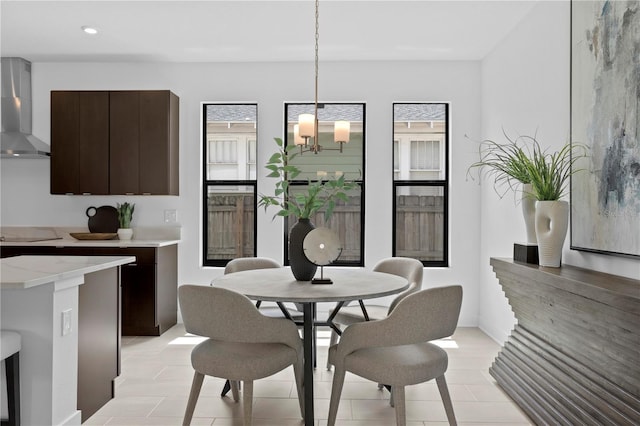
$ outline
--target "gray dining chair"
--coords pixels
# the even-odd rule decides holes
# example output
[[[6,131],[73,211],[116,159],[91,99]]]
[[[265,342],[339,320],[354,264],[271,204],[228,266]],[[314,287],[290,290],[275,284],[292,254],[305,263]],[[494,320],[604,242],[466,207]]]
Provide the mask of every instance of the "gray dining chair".
[[[242,257],[230,260],[225,267],[224,272],[225,275],[231,273],[252,270],[276,268],[282,267],[276,260],[266,257]],[[291,309],[287,307],[282,303],[279,303],[275,306],[262,306],[262,301],[258,300],[255,305],[263,315],[275,318],[279,318],[286,317],[294,321],[301,323],[303,320],[303,315],[302,308],[298,309]],[[230,390],[234,390],[230,381],[227,380],[221,392],[221,396],[225,396]],[[212,280],[211,285],[214,284]]]
[[[369,320],[379,320],[385,318],[395,307],[400,301],[409,295],[420,290],[422,286],[423,274],[424,267],[422,262],[412,258],[400,257],[390,257],[380,261],[374,266],[373,271],[387,273],[399,276],[406,278],[409,283],[409,287],[404,291],[395,297],[390,306],[371,304],[364,305],[368,316],[365,318],[362,308],[363,301],[359,301],[360,305],[344,306],[340,309],[333,319],[333,323],[340,327],[340,325],[345,326]],[[334,345],[338,340],[338,334],[332,329],[329,346]],[[329,362],[327,362],[327,369],[331,368]],[[333,310],[329,310],[329,315],[333,314]]]
[[[245,426],[251,425],[252,417],[253,381],[270,376],[292,365],[295,377],[301,414],[304,419],[303,380],[303,345],[294,322],[281,318],[272,318],[262,315],[248,298],[230,290],[215,287],[192,285],[181,285],[178,290],[180,307],[186,332],[209,338],[193,348],[191,355],[191,362],[195,372],[182,425],[190,424],[203,381],[205,375],[231,380],[234,401],[239,402],[238,382],[243,382],[243,409]]]
[[[397,426],[406,425],[405,400],[405,386],[426,382],[435,378],[442,399],[449,424],[456,425],[455,415],[444,375],[448,366],[447,352],[430,341],[451,336],[456,328],[462,303],[462,286],[449,286],[418,291],[401,300],[388,316],[382,320],[356,323],[346,328],[338,344],[329,348],[329,362],[335,366],[327,426],[334,426],[346,372],[350,372],[361,377],[391,386],[394,401]]]

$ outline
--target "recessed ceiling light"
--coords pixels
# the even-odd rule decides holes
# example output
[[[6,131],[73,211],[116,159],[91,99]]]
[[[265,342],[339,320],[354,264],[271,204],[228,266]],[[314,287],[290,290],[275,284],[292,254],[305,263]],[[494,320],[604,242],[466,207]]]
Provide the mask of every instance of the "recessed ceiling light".
[[[98,33],[98,30],[92,27],[87,26],[83,26],[81,27],[84,32],[91,35],[94,35]]]

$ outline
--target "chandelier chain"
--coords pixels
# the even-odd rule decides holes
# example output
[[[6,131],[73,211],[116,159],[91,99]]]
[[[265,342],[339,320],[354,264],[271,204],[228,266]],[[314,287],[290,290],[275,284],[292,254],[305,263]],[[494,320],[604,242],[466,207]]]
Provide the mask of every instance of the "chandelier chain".
[[[315,3],[315,67],[315,99],[314,106],[315,110],[314,113],[315,120],[314,131],[314,145],[317,151],[318,143],[318,128],[319,124],[318,115],[318,73],[319,65],[318,67],[319,59],[318,53],[319,41],[319,0],[316,0]]]

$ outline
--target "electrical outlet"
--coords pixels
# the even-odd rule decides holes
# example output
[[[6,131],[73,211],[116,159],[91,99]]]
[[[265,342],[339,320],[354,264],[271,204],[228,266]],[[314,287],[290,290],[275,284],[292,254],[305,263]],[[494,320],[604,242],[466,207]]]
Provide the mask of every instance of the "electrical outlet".
[[[72,332],[71,317],[72,313],[72,309],[66,309],[68,310],[62,311],[62,336],[68,335]]]
[[[164,210],[164,222],[167,223],[176,223],[177,221],[177,210],[173,209],[168,209],[170,210]]]

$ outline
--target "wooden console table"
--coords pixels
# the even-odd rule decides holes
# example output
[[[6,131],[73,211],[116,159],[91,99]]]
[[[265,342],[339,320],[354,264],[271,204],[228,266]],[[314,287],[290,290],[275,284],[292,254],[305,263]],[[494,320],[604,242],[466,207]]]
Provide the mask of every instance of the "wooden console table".
[[[490,262],[511,306],[518,322],[507,341],[490,368],[490,373],[507,393],[537,424],[636,425],[640,422],[640,280],[631,279],[570,266],[551,268],[515,262],[511,259],[492,258]]]

